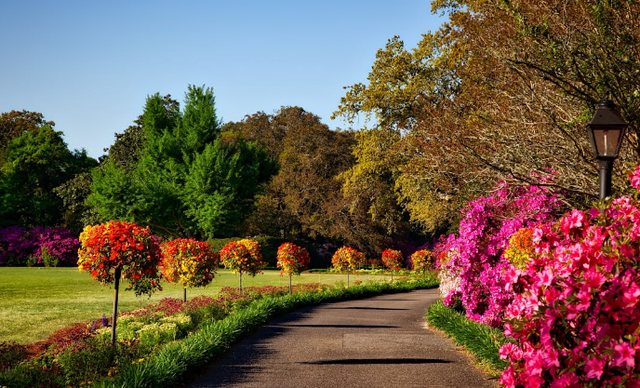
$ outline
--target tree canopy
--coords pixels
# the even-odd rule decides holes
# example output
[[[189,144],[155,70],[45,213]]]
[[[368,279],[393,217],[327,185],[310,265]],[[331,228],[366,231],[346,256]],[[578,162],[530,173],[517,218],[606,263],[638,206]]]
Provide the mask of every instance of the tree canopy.
[[[367,82],[349,86],[335,114],[351,122],[360,115],[366,116],[377,130],[359,138],[359,148],[366,148],[353,171],[365,170],[367,165],[391,161],[397,172],[394,189],[401,204],[426,230],[441,229],[466,200],[490,189],[496,180],[506,180],[516,184],[536,184],[552,187],[573,205],[584,206],[597,195],[597,166],[591,154],[584,127],[593,114],[595,105],[608,89],[622,116],[630,125],[623,153],[614,173],[614,190],[625,191],[624,163],[637,161],[640,151],[638,142],[640,97],[637,70],[640,66],[640,4],[633,2],[543,0],[534,2],[491,0],[437,0],[432,3],[434,12],[446,13],[450,19],[438,31],[425,34],[415,49],[407,50],[399,37],[394,37],[378,52]],[[376,144],[394,138],[384,152],[374,152]]]
[[[157,93],[148,97],[143,113],[125,133],[118,138],[105,161],[93,174],[92,192],[88,200],[105,219],[123,220],[150,225],[164,235],[178,237],[202,237],[225,236],[230,235],[252,210],[254,196],[271,175],[274,167],[260,147],[237,136],[226,136],[220,132],[221,125],[217,117],[212,88],[190,86],[185,94],[184,109],[180,110],[179,104],[168,96],[162,97]],[[134,139],[136,147],[130,152],[123,142],[128,138]]]

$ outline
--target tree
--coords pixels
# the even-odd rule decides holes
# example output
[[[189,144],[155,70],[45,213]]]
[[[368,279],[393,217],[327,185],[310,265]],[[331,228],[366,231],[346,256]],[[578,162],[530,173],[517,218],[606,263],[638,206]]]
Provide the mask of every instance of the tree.
[[[26,133],[31,131],[35,131],[45,125],[52,127],[56,124],[52,121],[46,121],[42,113],[26,111],[27,110],[17,111],[13,110],[9,112],[5,112],[0,115],[0,169],[4,161],[6,148],[11,141],[16,138],[21,136]]]
[[[385,266],[386,267],[391,270],[391,280],[393,283],[393,276],[394,272],[399,270],[402,268],[402,264],[404,260],[402,253],[400,251],[391,249],[387,249],[382,252],[382,260]]]
[[[426,230],[443,226],[442,214],[450,215],[468,199],[490,189],[498,178],[520,185],[535,184],[554,188],[567,202],[582,206],[597,194],[597,166],[591,155],[583,127],[593,114],[594,105],[610,89],[624,119],[631,124],[627,138],[632,147],[626,147],[614,175],[614,189],[622,193],[627,186],[622,178],[625,162],[634,161],[640,156],[638,145],[639,80],[634,75],[640,60],[638,28],[640,5],[634,2],[544,0],[536,2],[479,1],[475,0],[449,1],[433,1],[434,10],[449,14],[449,22],[436,32],[426,34],[415,49],[408,51],[397,36],[378,52],[367,84],[361,83],[350,86],[336,113],[350,121],[362,113],[373,119],[381,137],[393,134],[397,139],[386,153],[400,157],[392,159],[398,171],[395,188],[403,206]],[[555,172],[556,180],[541,183],[536,176]]]
[[[433,252],[426,250],[418,250],[413,253],[410,258],[412,264],[412,268],[414,272],[422,272],[423,278],[428,270],[432,269],[435,259]]]
[[[204,287],[211,283],[216,273],[219,259],[218,255],[212,251],[208,243],[197,241],[193,239],[177,239],[160,244],[163,257],[161,264],[161,270],[164,277],[167,281],[181,284],[184,288],[183,301],[186,302],[186,291],[187,287]]]
[[[340,272],[345,271],[347,272],[347,288],[349,285],[349,276],[350,272],[356,270],[360,264],[364,262],[366,258],[365,255],[357,250],[350,247],[340,247],[334,254],[331,260],[334,268],[335,269]]]
[[[0,172],[0,201],[4,204],[0,208],[0,226],[19,225],[28,228],[36,226],[59,226],[62,222],[62,211],[63,205],[61,199],[54,193],[54,189],[72,178],[77,174],[88,170],[96,165],[96,161],[88,156],[84,150],[71,152],[62,138],[62,132],[58,132],[46,125],[35,130],[29,131],[10,141],[6,149],[6,160]]]
[[[129,154],[118,142],[110,151],[114,152],[93,175],[92,192],[88,200],[100,215],[107,219],[127,220],[153,226],[165,236],[182,237],[210,237],[233,233],[236,227],[252,210],[253,197],[270,176],[274,165],[267,162],[259,147],[236,137],[225,137],[220,132],[220,125],[215,109],[213,92],[211,88],[189,86],[185,96],[184,110],[180,111],[177,103],[168,96],[162,97],[157,94],[148,97],[143,114],[137,121],[142,129],[142,134],[134,125],[129,132],[131,138],[139,140],[140,149]]]
[[[132,223],[111,221],[107,223],[93,226],[87,226],[80,236],[81,247],[78,251],[78,263],[79,269],[88,271],[94,279],[104,284],[114,283],[114,297],[111,342],[115,346],[119,284],[121,276],[129,281],[128,289],[132,289],[137,295],[146,294],[150,295],[156,290],[162,290],[159,283],[161,276],[158,270],[162,255],[159,245],[151,234],[149,228],[144,228]]]
[[[289,292],[292,293],[292,274],[300,275],[308,266],[310,262],[310,257],[308,251],[304,248],[291,243],[284,243],[278,248],[277,255],[277,267],[281,268],[281,275],[285,273],[289,276]]]
[[[229,242],[224,246],[220,252],[220,257],[225,267],[234,273],[238,273],[239,277],[239,291],[242,292],[242,276],[244,272],[253,276],[261,272],[266,265],[260,252],[261,247],[257,241],[249,239],[241,239],[243,240]]]

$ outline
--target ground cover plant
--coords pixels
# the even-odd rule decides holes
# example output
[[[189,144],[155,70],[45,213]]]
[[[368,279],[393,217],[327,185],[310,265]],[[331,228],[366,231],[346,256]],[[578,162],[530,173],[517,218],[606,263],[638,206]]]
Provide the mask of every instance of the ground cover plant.
[[[470,320],[465,317],[464,312],[457,311],[453,308],[446,306],[440,302],[430,306],[427,312],[426,319],[430,326],[442,331],[458,345],[462,346],[468,351],[473,354],[481,366],[488,371],[491,375],[496,377],[500,376],[507,365],[506,361],[500,357],[500,348],[505,344],[509,342],[509,340],[500,329],[495,328]]]
[[[216,298],[203,296],[184,302],[178,299],[166,299],[138,310],[121,314],[120,321],[122,336],[116,346],[109,346],[107,320],[95,322],[91,325],[77,325],[54,335],[53,342],[33,359],[25,360],[23,351],[19,348],[12,347],[14,361],[2,360],[4,369],[0,373],[0,383],[16,388],[45,386],[54,387],[81,386],[93,384],[99,386],[167,386],[176,383],[178,378],[190,368],[200,365],[225,350],[242,336],[276,315],[309,304],[346,298],[362,297],[387,292],[397,292],[437,285],[437,280],[433,277],[427,280],[420,279],[397,282],[391,285],[386,282],[375,282],[347,288],[318,284],[295,285],[293,294],[289,294],[288,287],[267,286],[259,288],[246,287],[242,294],[235,288],[225,288]]]

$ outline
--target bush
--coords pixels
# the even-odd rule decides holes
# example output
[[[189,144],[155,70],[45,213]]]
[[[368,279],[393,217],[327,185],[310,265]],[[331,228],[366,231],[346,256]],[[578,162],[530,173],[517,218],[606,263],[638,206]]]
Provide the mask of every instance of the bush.
[[[77,261],[77,252],[80,244],[78,238],[69,230],[65,228],[59,228],[47,229],[42,227],[38,227],[27,230],[17,226],[13,226],[4,229],[0,229],[0,265],[19,266],[43,264],[47,266],[57,266],[58,264],[71,265],[75,265]]]

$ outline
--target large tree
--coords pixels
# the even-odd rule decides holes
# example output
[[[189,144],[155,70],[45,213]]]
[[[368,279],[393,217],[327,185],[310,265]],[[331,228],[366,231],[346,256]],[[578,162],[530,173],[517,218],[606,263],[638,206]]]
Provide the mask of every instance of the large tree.
[[[640,3],[634,2],[541,0],[537,2],[493,0],[487,1],[469,0],[433,2],[434,11],[445,11],[450,19],[437,32],[425,34],[415,50],[407,51],[399,38],[394,38],[378,53],[367,83],[350,86],[336,113],[350,121],[360,114],[368,114],[379,131],[395,133],[397,139],[386,153],[403,157],[393,159],[399,171],[396,182],[397,193],[405,207],[425,228],[435,228],[444,221],[436,218],[444,211],[449,213],[467,199],[491,187],[497,178],[524,184],[533,183],[553,187],[574,205],[584,204],[597,196],[597,166],[590,153],[584,128],[594,111],[594,105],[611,89],[611,96],[630,125],[626,146],[614,176],[614,191],[624,190],[624,162],[636,162],[640,151],[638,143],[640,96],[640,79],[636,74],[640,64]],[[553,179],[543,178],[551,174]]]
[[[87,171],[98,163],[86,155],[86,151],[70,151],[62,138],[62,132],[57,132],[47,124],[34,130],[30,130],[15,138],[9,142],[6,148],[6,159],[0,171],[0,226],[19,225],[24,227],[45,226],[67,226],[62,218],[63,212],[63,204],[61,199],[55,194],[54,189],[72,178],[77,174]]]
[[[251,213],[252,207],[246,205],[269,177],[273,166],[257,146],[237,137],[231,141],[220,133],[221,125],[216,114],[212,88],[189,86],[185,96],[184,110],[180,111],[178,104],[168,96],[162,97],[157,94],[148,97],[143,113],[134,125],[118,141],[129,137],[136,140],[139,147],[128,153],[126,147],[114,145],[102,166],[94,171],[92,189],[89,202],[103,218],[130,221],[150,225],[162,234],[175,237],[210,237],[230,234],[243,218]]]

